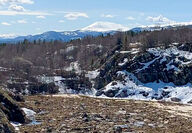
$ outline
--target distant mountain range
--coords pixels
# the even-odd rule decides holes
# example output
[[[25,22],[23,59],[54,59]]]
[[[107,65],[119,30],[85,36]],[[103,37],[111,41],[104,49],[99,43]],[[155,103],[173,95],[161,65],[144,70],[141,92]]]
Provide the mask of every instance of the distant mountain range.
[[[20,42],[25,40],[26,38],[29,41],[40,40],[38,39],[43,40],[49,41],[54,40],[58,40],[66,42],[71,40],[78,39],[82,38],[86,36],[98,36],[103,34],[107,34],[109,32],[104,32],[88,31],[82,31],[78,30],[76,31],[71,31],[59,32],[51,31],[36,35],[20,36],[19,36],[15,38],[0,38],[0,42],[3,43],[3,42],[12,43]]]
[[[192,22],[182,22],[180,23],[174,23],[170,24],[158,25],[159,24],[156,25],[142,26],[134,28],[133,28],[130,30],[136,32],[149,31],[156,31],[164,29],[172,29],[177,28],[175,29],[184,27],[187,28],[192,28]]]
[[[26,39],[29,41],[39,40],[44,40],[49,41],[54,40],[58,40],[66,42],[72,40],[76,39],[80,39],[87,36],[94,36],[94,37],[104,34],[102,35],[110,34],[108,33],[113,34],[118,31],[132,31],[137,32],[148,31],[152,31],[164,29],[177,28],[185,26],[185,27],[192,28],[192,22],[186,23],[177,23],[165,25],[158,26],[158,25],[145,26],[137,27],[132,29],[128,29],[127,27],[122,26],[122,25],[109,22],[97,22],[80,30],[72,31],[66,31],[62,32],[50,31],[40,34],[34,35],[22,36],[12,37],[14,36],[9,37],[5,36],[0,37],[0,43],[15,43],[23,41]]]

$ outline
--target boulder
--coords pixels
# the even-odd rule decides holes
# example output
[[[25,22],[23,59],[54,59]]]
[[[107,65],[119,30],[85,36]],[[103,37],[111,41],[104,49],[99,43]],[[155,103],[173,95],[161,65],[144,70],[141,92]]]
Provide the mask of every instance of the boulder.
[[[101,96],[104,92],[103,90],[98,90],[95,95],[97,96]]]
[[[26,123],[29,122],[29,121],[25,115],[25,113],[21,109],[17,103],[4,91],[0,89],[0,100],[1,104],[0,105],[0,109],[4,112],[10,122],[11,121],[22,123]]]
[[[176,102],[180,102],[181,100],[181,99],[174,97],[170,99],[172,100],[170,101]]]
[[[187,103],[192,104],[192,99]]]
[[[110,97],[115,97],[115,96],[119,91],[119,89],[110,89],[112,90],[105,91],[104,94],[105,96]]]

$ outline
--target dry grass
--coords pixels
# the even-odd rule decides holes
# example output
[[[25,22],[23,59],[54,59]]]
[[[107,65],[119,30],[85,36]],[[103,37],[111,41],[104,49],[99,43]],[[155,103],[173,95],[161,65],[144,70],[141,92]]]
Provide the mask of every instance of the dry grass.
[[[183,105],[168,103],[147,102],[143,101],[123,100],[101,99],[93,98],[82,96],[66,95],[68,96],[34,96],[26,97],[26,102],[22,105],[34,110],[38,113],[36,116],[36,120],[43,122],[41,125],[35,125],[31,126],[27,125],[20,127],[21,132],[35,133],[44,132],[83,132],[120,132],[153,133],[191,133],[192,131],[192,116],[179,115],[176,113],[168,111],[170,110],[174,110],[178,107],[183,106]],[[184,110],[184,107],[180,108]],[[186,114],[186,110],[184,113]]]

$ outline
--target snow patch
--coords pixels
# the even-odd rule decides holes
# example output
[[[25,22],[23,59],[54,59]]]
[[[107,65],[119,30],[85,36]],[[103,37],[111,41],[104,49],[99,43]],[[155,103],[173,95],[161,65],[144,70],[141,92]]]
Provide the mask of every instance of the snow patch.
[[[15,131],[19,131],[19,126],[23,125],[22,124],[17,122],[10,122],[10,123],[15,129]]]
[[[186,104],[190,101],[192,100],[192,86],[189,82],[187,85],[181,86],[177,86],[172,83],[165,83],[161,81],[159,83],[155,82],[151,83],[145,83],[147,84],[142,83],[132,74],[126,71],[119,71],[118,74],[123,76],[124,81],[112,81],[112,82],[105,86],[104,92],[106,92],[110,90],[114,90],[119,89],[118,93],[114,96],[116,97],[126,90],[127,97],[124,97],[128,99],[143,100],[152,100],[155,98],[161,98],[161,100],[171,101],[172,98],[176,98],[180,99],[180,102]],[[101,96],[105,97],[104,95]],[[164,94],[167,93],[167,95]]]
[[[94,70],[96,71],[88,71],[86,75],[85,73],[85,77],[87,77],[91,80],[95,79],[100,73],[99,70]]]
[[[123,25],[110,22],[106,22],[98,21],[100,22],[96,22],[82,29],[82,31],[95,31],[100,32],[115,31],[125,31],[129,30],[129,28],[124,26]]]
[[[65,50],[67,53],[72,51],[77,47],[75,46],[70,46],[65,49]]]
[[[81,70],[80,65],[77,61],[75,62],[70,63],[70,66],[64,69],[67,71],[73,71],[77,73],[81,73]]]
[[[123,62],[124,63],[120,63],[117,65],[121,66],[125,65],[128,61],[128,59],[126,57]]]
[[[33,111],[33,110],[25,108],[21,108],[24,112],[25,113],[27,118],[29,118],[32,122],[28,125],[37,125],[41,124],[41,122],[37,122],[35,118],[36,112]]]

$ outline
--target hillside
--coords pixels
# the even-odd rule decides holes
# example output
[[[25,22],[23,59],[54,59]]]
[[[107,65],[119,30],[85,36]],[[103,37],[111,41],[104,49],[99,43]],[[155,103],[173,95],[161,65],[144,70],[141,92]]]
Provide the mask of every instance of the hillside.
[[[189,28],[181,28],[177,29],[164,29],[157,31],[145,31],[137,33],[132,31],[96,36],[88,36],[81,39],[73,40],[69,42],[57,41],[44,42],[40,41],[31,42],[27,40],[16,44],[4,44],[0,45],[0,84],[1,88],[15,95],[23,95],[26,101],[21,101],[18,105],[18,110],[24,114],[23,119],[27,118],[31,120],[30,125],[23,122],[16,123],[8,117],[6,119],[8,124],[12,124],[16,130],[31,132],[53,132],[58,130],[65,132],[69,131],[78,132],[107,131],[106,130],[119,132],[124,131],[138,131],[152,132],[156,131],[169,132],[181,132],[179,131],[191,132],[191,119],[192,89],[192,30]],[[97,122],[98,127],[93,126]],[[0,104],[4,107],[4,102]],[[98,105],[97,109],[93,108]],[[114,112],[121,112],[119,114]],[[144,100],[149,102],[140,101]]]
[[[111,35],[92,37],[86,37],[81,40],[75,40],[68,42],[55,41],[34,43],[26,41],[22,43],[14,45],[9,44],[1,46],[0,54],[1,72],[4,76],[0,77],[2,86],[6,89],[19,94],[48,94],[67,93],[93,95],[104,97],[114,97],[134,99],[157,100],[177,101],[183,103],[191,103],[192,98],[191,81],[192,83],[191,66],[191,62],[192,58],[190,38],[192,30],[184,28],[176,30],[169,29],[158,31],[147,31],[139,33],[129,32],[121,32]]]

